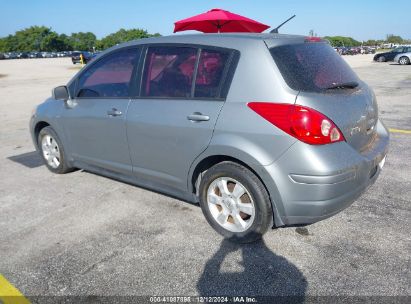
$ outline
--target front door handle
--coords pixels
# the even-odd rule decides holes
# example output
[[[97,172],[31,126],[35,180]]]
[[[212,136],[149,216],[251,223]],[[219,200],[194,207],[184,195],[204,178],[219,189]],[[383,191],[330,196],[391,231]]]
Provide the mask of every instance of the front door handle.
[[[204,115],[198,112],[196,112],[192,114],[187,116],[187,119],[194,122],[209,121],[210,117],[206,115]]]
[[[112,110],[107,111],[107,115],[112,117],[121,116],[122,114],[123,113],[115,108],[112,108]]]

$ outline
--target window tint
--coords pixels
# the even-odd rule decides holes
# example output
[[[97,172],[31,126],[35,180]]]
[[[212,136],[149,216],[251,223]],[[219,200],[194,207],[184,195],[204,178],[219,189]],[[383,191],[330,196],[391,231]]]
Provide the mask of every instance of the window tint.
[[[191,90],[197,54],[197,49],[186,47],[150,47],[148,50],[145,63],[144,73],[142,89],[142,96],[159,97],[180,97],[187,98],[191,96]]]
[[[129,85],[131,78],[133,69],[138,60],[141,50],[134,48],[132,49],[127,49],[115,52],[98,61],[84,73],[80,77],[78,83],[77,97],[129,97]]]
[[[400,53],[404,52],[403,51],[403,48],[397,48],[393,50],[393,52]]]
[[[219,92],[223,78],[223,74],[229,57],[229,53],[227,52],[212,50],[204,50],[204,48],[201,52],[196,78],[195,93],[195,97],[201,97],[214,98],[219,97]]]
[[[296,44],[280,46],[271,49],[270,51],[284,79],[290,88],[297,90],[318,92],[334,85],[350,82],[359,82],[358,78],[348,65],[328,44],[322,43],[304,43],[300,44]]]

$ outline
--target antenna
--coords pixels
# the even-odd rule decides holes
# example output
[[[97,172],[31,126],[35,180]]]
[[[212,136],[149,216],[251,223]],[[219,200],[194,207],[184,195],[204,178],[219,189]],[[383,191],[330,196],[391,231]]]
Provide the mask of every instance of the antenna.
[[[288,19],[272,30],[271,29],[270,33],[278,33],[278,29],[284,25],[286,23],[295,17],[297,16],[295,15],[294,15]]]

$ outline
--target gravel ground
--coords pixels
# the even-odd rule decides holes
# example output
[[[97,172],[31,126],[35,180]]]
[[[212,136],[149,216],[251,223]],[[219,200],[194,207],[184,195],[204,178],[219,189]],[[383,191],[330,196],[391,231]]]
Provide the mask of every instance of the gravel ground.
[[[60,176],[51,174],[34,151],[28,131],[28,121],[32,108],[50,95],[51,87],[66,83],[76,70],[67,58],[0,61],[0,143],[0,272],[26,296],[107,295],[218,295],[249,296],[298,295],[297,302],[315,296],[411,296],[410,254],[411,184],[411,134],[392,133],[391,147],[384,170],[376,183],[348,209],[331,218],[307,227],[278,229],[268,232],[262,242],[239,246],[222,240],[205,221],[199,207],[150,191],[82,171]],[[344,57],[360,76],[374,88],[380,107],[380,115],[389,128],[411,130],[411,66],[403,66],[387,63],[373,63],[370,55]]]

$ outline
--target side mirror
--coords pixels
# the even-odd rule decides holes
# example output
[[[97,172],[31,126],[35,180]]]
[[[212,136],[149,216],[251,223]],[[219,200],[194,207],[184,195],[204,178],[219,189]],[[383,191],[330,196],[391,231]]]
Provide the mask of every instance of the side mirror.
[[[62,100],[66,101],[70,98],[69,95],[68,90],[66,86],[58,86],[52,90],[52,95],[53,99],[58,100]]]

